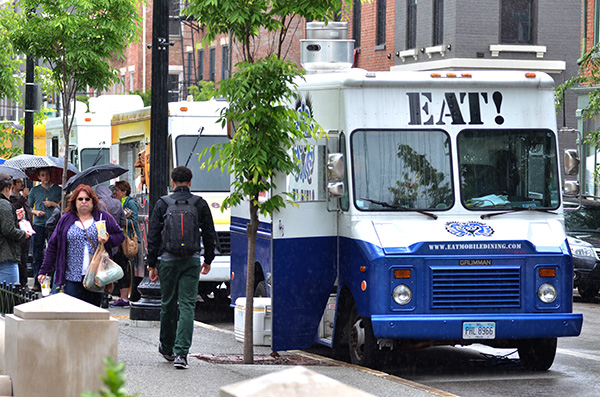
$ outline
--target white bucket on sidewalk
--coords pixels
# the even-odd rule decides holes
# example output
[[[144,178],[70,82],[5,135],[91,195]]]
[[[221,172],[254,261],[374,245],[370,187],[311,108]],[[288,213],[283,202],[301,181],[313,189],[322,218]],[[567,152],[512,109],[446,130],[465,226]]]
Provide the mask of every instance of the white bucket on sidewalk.
[[[253,297],[253,303],[254,307],[253,314],[253,345],[271,346],[272,328],[271,298],[261,297]],[[240,342],[244,341],[245,316],[246,304],[246,297],[238,297],[235,302],[234,323],[234,332],[236,340]]]

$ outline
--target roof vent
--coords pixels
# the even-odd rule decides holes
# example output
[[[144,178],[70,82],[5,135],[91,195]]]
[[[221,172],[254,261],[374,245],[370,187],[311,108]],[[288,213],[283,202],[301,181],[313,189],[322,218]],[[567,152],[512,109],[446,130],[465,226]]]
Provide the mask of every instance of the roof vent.
[[[303,67],[308,71],[332,71],[350,68],[353,64],[354,52],[354,40],[348,40],[348,27],[347,22],[310,22],[306,24],[306,39],[301,40],[301,62]]]

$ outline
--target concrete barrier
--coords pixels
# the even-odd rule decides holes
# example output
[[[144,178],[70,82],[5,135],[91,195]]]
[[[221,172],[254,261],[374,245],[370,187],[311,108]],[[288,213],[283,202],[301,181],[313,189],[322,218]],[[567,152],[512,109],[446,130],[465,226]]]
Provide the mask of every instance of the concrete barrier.
[[[12,388],[15,396],[79,397],[83,391],[97,391],[102,385],[100,377],[104,372],[104,358],[110,357],[117,361],[118,357],[118,321],[110,318],[110,312],[60,292],[48,297],[16,306],[13,314],[6,315],[5,322],[4,364],[5,372],[12,380]]]
[[[356,397],[374,397],[373,395],[351,387],[340,382],[300,366],[273,373],[249,380],[221,387],[219,397],[298,397],[302,396],[311,397],[326,397],[333,396]]]

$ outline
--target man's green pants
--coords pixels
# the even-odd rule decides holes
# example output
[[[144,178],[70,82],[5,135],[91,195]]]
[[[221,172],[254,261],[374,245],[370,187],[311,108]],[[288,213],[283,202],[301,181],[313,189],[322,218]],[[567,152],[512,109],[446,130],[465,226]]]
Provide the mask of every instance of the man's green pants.
[[[194,323],[194,317],[200,270],[200,259],[191,257],[170,261],[161,261],[159,270],[161,297],[161,314],[160,341],[165,351],[171,351],[176,355],[187,355],[191,346]],[[179,317],[178,314],[178,302],[179,304]]]

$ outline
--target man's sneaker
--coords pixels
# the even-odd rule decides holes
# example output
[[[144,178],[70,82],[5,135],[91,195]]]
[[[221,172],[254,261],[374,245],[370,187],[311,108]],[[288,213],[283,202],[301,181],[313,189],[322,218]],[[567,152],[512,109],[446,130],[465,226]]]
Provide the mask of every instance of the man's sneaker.
[[[130,302],[127,300],[120,298],[116,301],[109,304],[113,307],[128,307],[130,306]]]
[[[187,360],[187,355],[176,355],[175,358],[174,363],[174,367],[177,369],[187,369],[189,368]]]
[[[163,348],[161,343],[159,343],[159,345],[158,349],[159,353],[163,355],[163,356],[167,361],[172,362],[175,360],[175,357],[173,353],[171,352],[169,352],[164,349]]]

